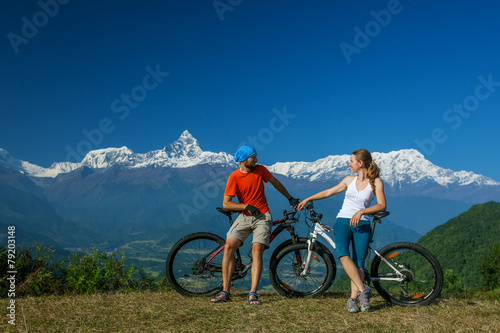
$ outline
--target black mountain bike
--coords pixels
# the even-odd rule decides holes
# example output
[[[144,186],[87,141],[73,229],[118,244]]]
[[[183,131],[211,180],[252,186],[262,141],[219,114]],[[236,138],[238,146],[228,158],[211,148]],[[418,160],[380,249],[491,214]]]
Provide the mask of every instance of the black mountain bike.
[[[225,240],[216,234],[205,232],[198,232],[186,236],[181,239],[171,248],[166,261],[166,276],[172,287],[181,294],[187,296],[207,296],[216,294],[222,291],[222,262]],[[290,211],[284,210],[282,219],[273,222],[274,228],[270,237],[270,243],[274,240],[278,234],[285,230],[289,232],[291,238],[282,243],[274,250],[270,260],[272,262],[278,253],[287,246],[297,244],[301,241],[306,242],[307,238],[298,238],[296,227],[298,223],[296,207]],[[244,264],[239,248],[235,253],[235,269],[232,277],[232,281],[245,277],[252,265],[251,250],[247,253],[249,260]],[[230,224],[233,224],[232,214],[238,212],[217,208],[219,212],[227,216]]]

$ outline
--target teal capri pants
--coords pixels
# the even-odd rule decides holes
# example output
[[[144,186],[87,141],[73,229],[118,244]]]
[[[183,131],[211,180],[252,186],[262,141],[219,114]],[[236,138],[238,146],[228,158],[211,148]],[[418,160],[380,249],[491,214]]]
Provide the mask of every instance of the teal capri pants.
[[[371,229],[370,225],[370,221],[360,220],[357,227],[350,226],[350,219],[346,218],[337,218],[333,228],[335,236],[336,250],[338,257],[346,256],[350,256],[349,246],[352,242],[353,253],[351,258],[358,268],[364,269],[365,265],[365,260],[370,240],[370,233]]]

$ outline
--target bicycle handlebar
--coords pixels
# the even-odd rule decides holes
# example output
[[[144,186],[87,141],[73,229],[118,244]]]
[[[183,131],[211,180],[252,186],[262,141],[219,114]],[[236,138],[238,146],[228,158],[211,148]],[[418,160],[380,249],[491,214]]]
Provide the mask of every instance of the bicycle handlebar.
[[[289,211],[285,210],[287,209],[283,210],[283,213],[284,219],[293,219],[296,217],[294,216],[297,212],[297,208],[296,207],[292,207],[292,210]]]
[[[314,209],[313,202],[311,201],[309,202],[308,202],[304,208],[309,211],[310,215],[310,219],[315,223],[319,223],[323,216],[323,214],[315,212]]]
[[[317,222],[322,219],[323,215],[320,213],[316,213],[314,210],[313,202],[311,201],[309,202],[308,202],[304,208],[310,212],[311,218]],[[378,221],[383,218],[391,214],[388,210],[383,212],[379,212],[372,214],[366,214],[369,216],[373,217],[374,221]]]

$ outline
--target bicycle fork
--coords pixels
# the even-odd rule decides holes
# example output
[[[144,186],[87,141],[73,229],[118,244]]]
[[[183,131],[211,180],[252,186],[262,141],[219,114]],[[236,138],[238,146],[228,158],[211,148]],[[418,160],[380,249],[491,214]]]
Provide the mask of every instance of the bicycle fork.
[[[312,239],[312,236],[311,238],[307,240],[308,250],[306,254],[305,263],[303,263],[303,270],[298,274],[302,277],[307,276],[309,273],[310,260],[312,256],[312,249],[313,249],[316,238]],[[300,265],[300,254],[297,254],[298,258],[297,258]]]
[[[311,257],[313,257],[313,249],[318,236],[322,236],[335,250],[336,246],[332,239],[326,234],[326,231],[331,231],[333,230],[324,225],[320,225],[319,223],[314,225],[314,230],[311,232],[310,237],[307,241],[308,249],[306,255],[305,261],[306,262],[302,263],[303,269],[299,275],[302,277],[308,276],[309,272]],[[300,255],[297,254],[297,259],[299,264],[301,263],[300,259]],[[314,259],[319,260],[318,257]]]

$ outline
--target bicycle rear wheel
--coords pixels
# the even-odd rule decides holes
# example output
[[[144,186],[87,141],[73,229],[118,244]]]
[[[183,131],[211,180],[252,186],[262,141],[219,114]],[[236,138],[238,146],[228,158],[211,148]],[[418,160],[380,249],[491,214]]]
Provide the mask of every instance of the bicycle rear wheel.
[[[311,257],[309,270],[305,276],[300,276],[303,270],[308,249],[307,243],[298,243],[284,248],[271,263],[270,268],[270,279],[273,286],[281,295],[288,297],[314,297],[322,294],[329,289],[333,282],[336,272],[336,267],[334,259],[331,253],[324,251],[316,243]]]
[[[443,279],[443,274],[439,263],[435,257],[426,249],[416,244],[403,242],[399,242],[387,246],[381,249],[379,253],[384,259],[377,256],[374,259],[371,266],[371,279],[375,288],[384,299],[393,304],[401,306],[406,306],[427,305],[433,302],[439,295],[442,289]],[[391,265],[403,276],[401,276],[389,265]],[[401,281],[394,281],[399,278]]]
[[[207,296],[215,294],[222,290],[222,264],[224,239],[215,234],[202,232],[188,235],[177,242],[171,249],[166,261],[166,276],[172,287],[181,294],[187,296]]]

